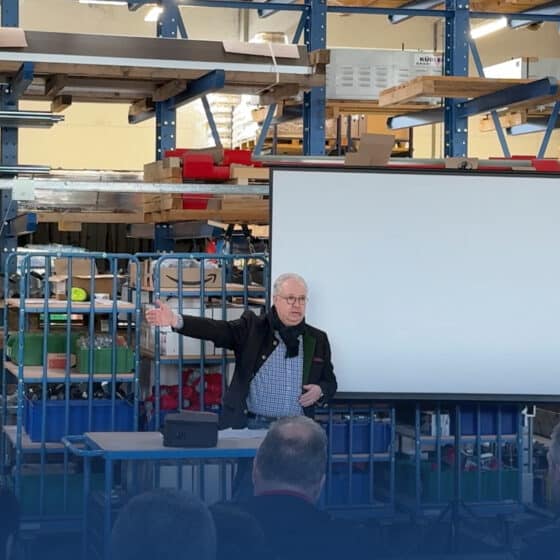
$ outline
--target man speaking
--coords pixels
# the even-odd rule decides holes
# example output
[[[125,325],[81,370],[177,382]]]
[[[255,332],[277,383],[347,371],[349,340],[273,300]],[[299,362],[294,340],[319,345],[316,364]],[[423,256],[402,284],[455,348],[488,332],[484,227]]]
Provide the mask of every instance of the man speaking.
[[[326,333],[306,323],[307,286],[305,280],[297,274],[287,273],[279,276],[273,284],[273,306],[267,314],[259,316],[248,310],[238,320],[230,321],[208,319],[186,315],[180,316],[162,302],[156,302],[156,308],[146,311],[146,319],[150,325],[169,326],[185,336],[212,341],[219,347],[234,350],[236,361],[234,375],[223,399],[220,428],[266,428],[278,418],[303,415],[313,416],[314,405],[326,403],[336,392],[337,384],[333,369],[329,342]]]

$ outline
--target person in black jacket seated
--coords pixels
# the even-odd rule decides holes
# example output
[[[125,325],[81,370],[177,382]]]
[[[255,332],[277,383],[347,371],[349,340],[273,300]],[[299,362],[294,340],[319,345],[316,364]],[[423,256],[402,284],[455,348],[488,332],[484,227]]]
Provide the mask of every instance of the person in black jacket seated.
[[[556,520],[551,523],[543,523],[542,527],[523,539],[519,556],[520,560],[530,560],[541,559],[551,560],[558,557],[558,543],[560,539],[560,522],[557,510]],[[552,431],[550,445],[547,456],[548,462],[548,473],[551,486],[551,495],[554,507],[558,508],[560,501],[560,424],[557,424]]]
[[[236,364],[232,380],[223,398],[220,428],[266,428],[278,418],[303,415],[312,416],[315,405],[326,403],[336,392],[337,384],[333,369],[330,346],[326,333],[306,323],[307,286],[303,278],[297,274],[289,273],[278,277],[273,286],[273,306],[267,314],[259,316],[247,310],[240,319],[232,321],[215,320],[186,315],[180,316],[167,305],[160,301],[156,302],[156,308],[146,311],[146,319],[150,325],[167,326],[186,336],[213,341],[218,347],[230,349],[235,352]]]
[[[316,505],[324,485],[327,459],[327,437],[324,429],[311,419],[301,416],[284,418],[272,424],[257,452],[253,467],[254,496],[239,505],[259,522],[263,530],[267,546],[275,558],[290,560],[317,558],[339,559],[346,557],[360,557],[366,548],[364,540],[367,536],[351,524],[331,519],[328,513],[318,509]]]

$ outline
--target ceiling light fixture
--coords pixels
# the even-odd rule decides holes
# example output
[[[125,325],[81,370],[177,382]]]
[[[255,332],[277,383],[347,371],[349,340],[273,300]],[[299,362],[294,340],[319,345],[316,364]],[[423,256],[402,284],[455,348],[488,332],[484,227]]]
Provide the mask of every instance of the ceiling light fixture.
[[[498,31],[507,27],[507,17],[502,17],[483,24],[471,29],[470,35],[472,39],[477,39],[485,36],[494,32]]]
[[[127,6],[128,2],[127,1],[119,0],[79,0],[80,5],[81,4],[91,4],[106,5],[123,6]]]
[[[152,6],[146,15],[144,19],[145,22],[157,22],[159,18],[163,12],[163,7],[161,6]]]

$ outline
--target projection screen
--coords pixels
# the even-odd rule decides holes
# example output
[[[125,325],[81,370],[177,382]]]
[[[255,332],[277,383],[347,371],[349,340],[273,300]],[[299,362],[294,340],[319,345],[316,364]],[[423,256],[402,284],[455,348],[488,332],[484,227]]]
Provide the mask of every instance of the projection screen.
[[[348,396],[367,396],[403,398],[490,398],[494,400],[557,400],[560,393],[560,179],[536,174],[486,175],[479,173],[414,172],[335,169],[279,169],[273,169],[271,193],[271,255],[272,277],[291,270],[305,276],[309,286],[307,322],[328,332],[340,392]]]

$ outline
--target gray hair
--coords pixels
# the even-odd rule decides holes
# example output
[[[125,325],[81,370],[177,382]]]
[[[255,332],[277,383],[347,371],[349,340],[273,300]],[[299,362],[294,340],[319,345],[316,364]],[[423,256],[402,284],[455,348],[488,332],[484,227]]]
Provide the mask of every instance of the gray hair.
[[[216,534],[214,522],[207,506],[197,497],[187,492],[170,489],[157,489],[133,497],[123,508],[118,516],[112,531],[111,545],[112,549],[112,557],[121,560],[137,560],[142,557],[163,560],[175,560],[181,556],[201,560],[215,560],[216,552]]]
[[[304,286],[307,295],[308,289],[307,284],[303,277],[295,273],[285,273],[278,276],[275,281],[273,285],[273,296],[278,295],[284,283],[289,280],[294,280],[300,283]]]
[[[549,456],[552,463],[557,466],[560,466],[560,422],[554,428],[551,434],[551,439],[549,451]]]
[[[255,459],[255,465],[263,481],[275,483],[288,484],[306,491],[320,484],[325,473],[327,457],[327,437],[324,429],[313,420],[304,416],[283,418],[273,423],[258,450]]]

